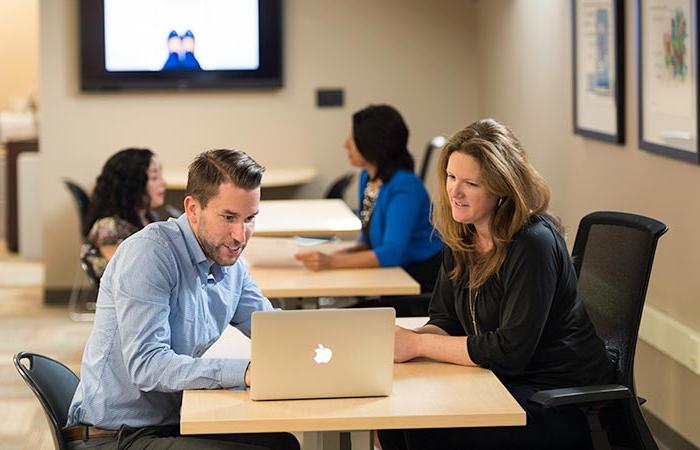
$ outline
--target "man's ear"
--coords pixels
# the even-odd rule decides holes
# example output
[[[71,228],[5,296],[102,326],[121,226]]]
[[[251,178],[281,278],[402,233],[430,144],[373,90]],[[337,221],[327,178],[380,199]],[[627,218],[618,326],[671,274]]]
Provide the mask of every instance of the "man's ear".
[[[197,199],[192,196],[186,196],[184,200],[184,205],[185,211],[191,223],[197,223],[198,221],[201,210],[201,204]]]

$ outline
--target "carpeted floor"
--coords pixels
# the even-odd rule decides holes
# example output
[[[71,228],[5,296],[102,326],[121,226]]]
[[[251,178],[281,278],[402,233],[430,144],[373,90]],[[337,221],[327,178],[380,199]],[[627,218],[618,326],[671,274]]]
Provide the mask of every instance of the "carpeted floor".
[[[58,311],[47,310],[29,317],[16,317],[8,316],[0,317],[0,449],[27,449],[36,450],[53,448],[48,426],[39,403],[17,373],[12,361],[13,355],[19,351],[29,351],[46,355],[61,361],[75,371],[79,368],[82,349],[91,328],[91,324],[71,322],[68,318],[64,308]]]
[[[21,261],[0,251],[0,450],[48,450],[54,448],[48,424],[39,403],[18,374],[12,362],[13,355],[20,351],[29,351],[46,355],[59,360],[77,372],[80,362],[83,346],[90,332],[92,324],[73,322],[69,318],[65,307],[49,308],[42,305],[43,267],[40,263]]]

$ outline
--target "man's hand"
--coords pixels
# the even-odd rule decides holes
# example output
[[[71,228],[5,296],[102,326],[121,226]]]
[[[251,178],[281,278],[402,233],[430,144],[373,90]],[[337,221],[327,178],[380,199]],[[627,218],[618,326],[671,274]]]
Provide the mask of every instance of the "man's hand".
[[[249,387],[250,385],[250,365],[247,366],[244,378],[244,380],[246,387]]]
[[[405,362],[420,356],[418,349],[421,337],[419,334],[411,330],[395,325],[395,332],[394,362],[399,363]]]
[[[310,252],[304,252],[298,253],[294,255],[297,260],[302,262],[308,269],[316,271],[328,269],[332,268],[332,256],[316,251],[312,251]]]

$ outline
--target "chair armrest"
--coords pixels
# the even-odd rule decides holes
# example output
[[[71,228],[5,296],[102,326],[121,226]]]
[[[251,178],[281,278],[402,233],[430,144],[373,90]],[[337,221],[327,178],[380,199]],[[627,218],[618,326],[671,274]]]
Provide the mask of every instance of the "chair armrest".
[[[532,395],[528,400],[529,403],[545,408],[549,408],[572,405],[575,406],[592,403],[628,399],[633,395],[627,387],[617,384],[609,384],[607,385],[598,385],[569,388],[552,389],[539,391]]]

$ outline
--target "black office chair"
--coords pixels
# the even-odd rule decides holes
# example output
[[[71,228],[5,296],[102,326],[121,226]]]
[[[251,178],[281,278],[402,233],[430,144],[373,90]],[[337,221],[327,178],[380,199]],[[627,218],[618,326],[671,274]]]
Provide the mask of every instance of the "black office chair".
[[[78,211],[80,227],[80,236],[85,237],[87,233],[86,226],[86,221],[88,209],[89,209],[90,201],[89,197],[85,190],[79,185],[73,181],[64,177],[63,181],[73,200]]]
[[[25,352],[20,352],[15,355],[13,359],[16,368],[22,378],[32,391],[39,401],[42,407],[50,426],[55,446],[57,450],[64,450],[66,446],[61,430],[66,425],[68,412],[71,402],[78,385],[79,379],[70,369],[58,361],[42,355]]]
[[[429,141],[424,152],[419,172],[419,176],[424,183],[426,182],[426,178],[435,149],[441,148],[446,142],[445,136],[439,135]]]
[[[88,279],[90,283],[90,295],[94,300],[99,284],[99,280],[95,275],[90,265],[86,261],[84,256],[80,261],[80,268],[76,271],[69,299],[69,316],[76,321],[88,321],[93,319],[94,313],[90,312],[94,307],[94,301],[88,301],[85,305],[89,312],[78,312],[78,303],[84,295],[85,290],[82,272]],[[90,205],[90,200],[88,195],[82,187],[68,178],[64,178],[63,181],[71,196],[78,212],[81,240],[85,243],[85,238],[89,230],[87,228],[87,215]]]
[[[579,293],[598,334],[603,340],[616,368],[615,384],[546,390],[535,393],[528,401],[545,408],[564,406],[577,406],[584,411],[588,420],[594,449],[628,448],[639,449],[659,449],[641,413],[640,404],[645,401],[637,396],[633,374],[633,365],[638,334],[648,283],[658,239],[668,230],[666,225],[652,218],[619,212],[594,212],[582,218],[576,237],[572,257],[579,281]]]
[[[355,175],[354,173],[346,173],[335,180],[331,185],[325,194],[323,198],[330,199],[344,199],[345,193],[347,189],[353,180]]]

